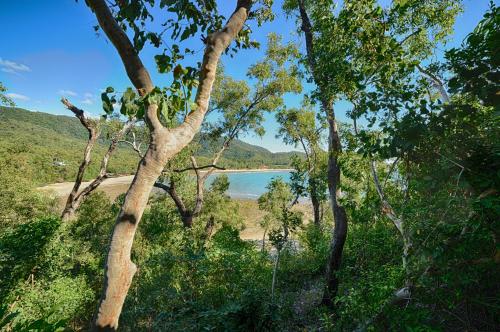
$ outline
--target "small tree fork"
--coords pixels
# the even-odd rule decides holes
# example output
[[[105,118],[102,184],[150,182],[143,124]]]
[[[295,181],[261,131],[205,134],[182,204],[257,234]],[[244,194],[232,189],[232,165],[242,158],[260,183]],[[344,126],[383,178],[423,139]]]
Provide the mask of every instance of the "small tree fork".
[[[170,177],[170,184],[168,185],[160,181],[155,181],[154,187],[162,189],[170,195],[176,206],[181,217],[184,227],[191,228],[194,220],[201,212],[204,202],[204,185],[207,178],[216,170],[214,169],[224,170],[225,168],[215,165],[225,148],[224,146],[216,155],[212,162],[212,164],[199,167],[194,156],[191,156],[191,160],[192,166],[181,169],[174,169],[173,172],[180,173],[192,170],[195,172],[196,180],[196,189],[195,206],[191,210],[187,208],[181,196],[179,196],[176,190],[175,181]],[[202,175],[198,170],[211,168]]]
[[[144,156],[140,162],[134,178],[126,194],[123,205],[116,220],[106,261],[103,289],[94,325],[94,330],[116,330],[124,301],[137,268],[131,260],[131,250],[136,230],[145,208],[154,183],[162,172],[165,164],[182,149],[189,144],[200,127],[208,108],[210,95],[220,57],[242,28],[248,16],[251,5],[251,0],[239,0],[235,10],[223,29],[210,35],[207,39],[200,74],[194,109],[178,127],[170,129],[163,127],[157,115],[158,105],[150,104],[145,113],[145,121],[150,131],[150,144]],[[104,0],[87,0],[101,27],[119,53],[129,78],[141,96],[153,91],[154,85],[148,72],[126,34],[116,21]]]

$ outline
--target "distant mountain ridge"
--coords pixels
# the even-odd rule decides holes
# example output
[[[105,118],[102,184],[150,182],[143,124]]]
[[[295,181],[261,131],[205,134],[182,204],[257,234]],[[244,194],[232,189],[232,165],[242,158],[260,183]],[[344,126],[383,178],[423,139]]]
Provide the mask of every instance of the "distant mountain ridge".
[[[87,138],[87,133],[76,117],[61,115],[56,115],[40,112],[34,112],[20,108],[0,107],[0,160],[10,158],[15,154],[17,158],[24,156],[25,167],[42,183],[72,180],[82,154]],[[234,140],[219,164],[228,168],[282,168],[289,167],[291,155],[301,154],[297,152],[286,152],[274,153],[262,147],[249,144],[239,140]],[[117,173],[133,173],[137,166],[137,155],[127,147],[122,147],[114,156],[110,164],[110,171]],[[211,152],[207,149],[199,149],[200,163],[210,160]],[[102,143],[95,147],[95,155],[103,154],[106,145]],[[98,162],[94,162],[89,171],[90,178],[98,171]],[[54,167],[54,161],[64,161],[67,166],[63,168]],[[93,159],[98,161],[97,157]]]

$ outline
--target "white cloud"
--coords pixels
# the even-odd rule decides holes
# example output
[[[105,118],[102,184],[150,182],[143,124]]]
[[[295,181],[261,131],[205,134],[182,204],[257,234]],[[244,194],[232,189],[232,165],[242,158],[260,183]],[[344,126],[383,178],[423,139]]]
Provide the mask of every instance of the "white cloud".
[[[12,99],[18,99],[16,100],[27,101],[31,99],[27,96],[21,94],[13,93],[7,93],[6,96]]]
[[[70,90],[66,90],[62,89],[57,92],[60,94],[66,96],[74,96],[72,97],[79,95],[75,92]]]
[[[94,104],[95,97],[94,96],[92,93],[86,92],[84,95],[84,99],[82,101],[83,104],[91,105]]]
[[[22,64],[0,58],[0,70],[7,73],[18,74],[21,72],[29,72],[32,70],[26,65]]]

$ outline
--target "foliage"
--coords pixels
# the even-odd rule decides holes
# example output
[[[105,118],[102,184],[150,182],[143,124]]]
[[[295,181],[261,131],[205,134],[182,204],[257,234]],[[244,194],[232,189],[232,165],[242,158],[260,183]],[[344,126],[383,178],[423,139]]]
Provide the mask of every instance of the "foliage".
[[[266,211],[268,213],[265,217],[266,223],[266,228],[269,228],[269,238],[272,244],[280,251],[288,240],[290,233],[295,231],[302,222],[302,217],[301,213],[291,210],[294,198],[289,185],[280,178],[275,178],[267,186],[268,191],[258,198],[259,209]]]
[[[186,116],[197,107],[192,101],[193,91],[199,84],[198,79],[201,63],[192,64],[188,65],[185,58],[196,53],[191,46],[187,47],[187,40],[197,36],[205,43],[211,38],[211,34],[222,29],[225,17],[219,13],[217,2],[213,0],[207,1],[162,1],[149,0],[143,1],[123,2],[119,1],[111,3],[110,10],[114,18],[125,32],[129,29],[134,50],[139,54],[147,44],[160,52],[154,56],[158,71],[162,74],[170,74],[172,78],[170,86],[162,88],[157,87],[145,94],[140,91],[136,92],[130,87],[122,94],[120,113],[125,116],[134,117],[140,120],[144,119],[145,109],[150,105],[157,105],[159,117],[165,127],[174,127],[182,117]],[[249,21],[256,20],[258,25],[273,18],[271,10],[272,0],[260,0],[253,4],[254,11],[249,16]],[[258,43],[250,39],[251,31],[250,26],[245,25],[236,38],[236,45],[229,50],[233,53],[239,49],[257,47]],[[117,103],[116,95],[108,96],[116,91],[109,86],[101,95],[105,117],[110,115],[113,111],[113,105]],[[160,11],[166,14],[161,17],[161,31],[158,31],[158,24],[153,24],[154,16],[153,11]],[[171,43],[165,45],[164,36],[169,32]],[[100,26],[96,25],[94,30],[99,31]]]
[[[0,168],[0,173],[7,172],[17,172],[24,175],[24,178],[33,180],[35,186],[57,182],[74,180],[81,158],[80,154],[73,151],[83,151],[87,137],[85,130],[75,117],[59,116],[37,112],[31,112],[21,109],[1,108],[0,117],[0,162],[8,168]],[[220,164],[225,167],[232,168],[259,168],[263,166],[275,168],[284,168],[289,166],[289,158],[294,153],[273,153],[263,148],[251,145],[242,141],[234,140],[231,148],[221,160]],[[137,153],[127,145],[121,144],[111,159],[107,172],[119,175],[133,173],[136,169],[138,160]],[[106,150],[109,142],[111,132],[105,129],[92,155],[92,160],[99,160]],[[93,162],[89,166],[84,178],[86,180],[93,179],[99,172],[99,163]],[[198,152],[200,156],[200,163],[209,163],[210,151],[201,148]],[[64,162],[65,166],[57,166],[55,162]],[[138,126],[135,130],[137,137],[142,134],[137,133]],[[112,120],[109,125],[113,125]]]
[[[0,106],[7,106],[14,107],[15,105],[11,98],[7,97],[9,96],[4,93],[8,90],[7,89],[0,81]]]
[[[298,55],[298,49],[291,43],[283,45],[281,36],[274,34],[269,34],[265,58],[249,67],[247,73],[248,80],[255,82],[251,88],[245,81],[238,81],[224,74],[223,68],[219,67],[211,96],[210,109],[210,117],[217,117],[217,121],[205,121],[203,128],[202,139],[206,138],[218,145],[222,141],[223,146],[228,145],[235,139],[243,135],[253,132],[259,136],[263,136],[265,132],[263,126],[264,114],[278,110],[284,106],[284,96],[289,93],[300,93],[302,89],[298,69],[294,62]]]
[[[341,280],[335,311],[319,306],[331,238],[332,214],[326,213],[321,224],[301,225],[302,215],[291,208],[296,197],[310,191],[311,179],[325,175],[321,132],[323,119],[315,116],[313,105],[279,111],[280,134],[286,143],[305,145],[306,159],[295,158],[291,185],[275,178],[257,202],[266,215],[262,221],[277,252],[263,250],[240,237],[239,230],[244,226],[239,204],[227,196],[228,178],[220,175],[206,191],[206,204],[192,229],[184,228],[172,201],[161,195],[151,196],[133,247],[133,260],[139,268],[124,306],[120,328],[126,331],[156,330],[173,331],[318,331],[368,330],[373,331],[495,331],[500,324],[498,291],[499,259],[498,234],[500,213],[498,159],[498,102],[496,94],[498,9],[494,4],[462,46],[447,53],[447,63],[430,67],[450,70],[439,73],[452,95],[447,103],[436,99],[428,80],[416,75],[415,64],[433,52],[435,41],[445,37],[457,9],[455,1],[394,1],[391,6],[380,7],[376,1],[349,1],[333,11],[330,1],[306,2],[317,27],[315,37],[322,44],[316,57],[325,71],[319,75],[328,92],[356,103],[352,118],[367,117],[369,127],[355,129],[349,124],[339,124],[344,150],[337,156],[343,173],[341,202],[351,220],[340,275]],[[51,159],[77,161],[66,151],[82,145],[86,134],[76,119],[2,108],[0,127],[0,226],[0,329],[15,331],[87,330],[101,288],[102,268],[111,230],[124,196],[111,203],[103,193],[95,192],[80,207],[77,219],[68,224],[53,216],[55,205],[32,186],[71,175],[55,170]],[[273,64],[262,62],[251,69],[257,83],[252,90],[245,83],[222,77],[216,101],[224,106],[229,122],[251,101],[247,94],[272,88],[294,90],[282,85],[282,52],[297,52],[288,46],[271,53]],[[211,2],[163,1],[163,9],[172,9],[166,21],[177,39],[210,31],[221,18]],[[141,22],[147,22],[153,1],[134,2],[115,13],[136,37],[133,44],[139,49],[147,42],[156,43],[157,34],[142,33]],[[287,159],[290,155],[274,155],[236,140],[222,164],[260,165]],[[387,201],[404,224],[413,244],[408,256],[408,272],[401,265],[402,240],[374,186],[371,161]],[[113,158],[115,172],[125,172],[138,163],[134,152],[122,151],[125,157]],[[199,146],[191,145],[171,166],[181,166],[194,151],[209,161],[205,141],[199,138]],[[179,177],[179,190],[191,205],[195,190],[193,177],[183,175]],[[282,96],[272,94],[262,112],[283,106]],[[396,299],[394,293],[410,283],[412,299]],[[257,132],[261,125],[259,117],[243,125]],[[160,60],[164,72],[176,71],[170,60]],[[214,19],[197,30],[189,26],[208,17]],[[128,90],[126,98],[133,110],[138,97]],[[105,134],[98,148],[100,154],[107,138]],[[297,1],[286,1],[286,5],[293,8]],[[366,78],[378,80],[365,85]],[[269,16],[265,11],[253,14]],[[212,222],[214,231],[206,231]],[[111,104],[111,90],[106,95]]]
[[[500,103],[498,92],[500,87],[499,84],[500,48],[499,44],[500,36],[500,8],[491,1],[489,10],[484,17],[474,30],[465,38],[464,45],[460,48],[454,48],[446,52],[446,57],[448,61],[448,69],[454,74],[449,81],[449,87],[452,92],[464,95],[468,94],[476,97],[486,106],[493,106],[497,107]]]
[[[291,163],[295,171],[291,175],[291,189],[297,197],[304,197],[309,196],[313,204],[313,209],[318,210],[320,205],[327,199],[326,195],[327,189],[327,157],[325,152],[321,148],[323,141],[322,133],[324,129],[324,121],[320,117],[316,118],[315,113],[307,99],[304,102],[304,109],[284,109],[276,114],[276,118],[280,126],[277,137],[281,137],[286,144],[291,144],[302,148],[306,158],[292,157]],[[319,223],[320,221],[317,215],[319,211],[315,211],[317,220],[314,222]]]

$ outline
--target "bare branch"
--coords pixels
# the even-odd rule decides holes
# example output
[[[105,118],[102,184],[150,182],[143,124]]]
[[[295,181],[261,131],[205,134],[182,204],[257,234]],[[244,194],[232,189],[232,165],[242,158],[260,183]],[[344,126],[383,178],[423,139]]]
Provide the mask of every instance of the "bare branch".
[[[131,119],[125,123],[118,133],[116,133],[111,142],[102,160],[100,169],[99,174],[76,198],[76,205],[79,206],[85,198],[101,184],[104,180],[108,178],[109,173],[107,173],[107,170],[110,158],[115,151],[118,143],[123,136],[133,127],[136,121],[135,119]]]
[[[444,86],[444,83],[435,75],[428,70],[422,67],[418,64],[416,66],[419,71],[430,79],[435,88],[437,88],[444,102],[448,103],[450,100],[449,96]]]
[[[159,181],[157,181],[154,183],[154,187],[164,190],[164,191],[168,192],[170,191],[170,187],[164,183]]]
[[[186,171],[195,170],[200,170],[204,169],[211,168],[222,170],[226,170],[226,168],[214,164],[210,164],[208,165],[200,166],[195,168],[193,166],[181,169],[178,169],[172,170],[177,173],[181,173]]]
[[[133,141],[132,142],[125,140],[121,140],[117,142],[122,143],[124,143],[130,145],[132,148],[138,155],[141,159],[144,157],[144,153],[140,150],[142,143],[137,144],[137,141],[135,133],[132,133],[133,139]]]
[[[80,121],[82,125],[86,128],[89,134],[88,140],[84,151],[84,155],[79,167],[75,181],[75,182],[66,202],[65,208],[62,213],[61,218],[66,221],[72,218],[76,209],[75,202],[78,197],[78,193],[86,170],[91,161],[91,152],[100,134],[99,128],[86,117],[83,111],[72,104],[66,99],[62,97],[61,101]]]
[[[91,131],[96,129],[92,122],[86,117],[84,111],[80,109],[75,106],[67,99],[63,97],[61,101],[67,109],[71,111],[80,121],[83,126],[89,131],[89,134],[91,134]]]

